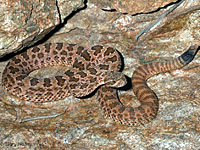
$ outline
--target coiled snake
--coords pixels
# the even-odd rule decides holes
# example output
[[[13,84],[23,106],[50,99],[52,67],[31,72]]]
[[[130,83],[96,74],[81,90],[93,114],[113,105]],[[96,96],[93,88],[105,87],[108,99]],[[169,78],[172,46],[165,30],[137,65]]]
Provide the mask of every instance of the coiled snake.
[[[116,88],[124,86],[126,83],[126,77],[119,71],[121,68],[121,58],[117,50],[110,47],[106,47],[99,45],[94,46],[89,49],[74,44],[58,43],[47,43],[42,45],[36,46],[12,58],[7,65],[3,73],[2,82],[3,87],[6,93],[17,99],[24,101],[29,101],[35,103],[46,103],[59,100],[71,95],[78,97],[86,96],[97,89],[97,98],[106,116],[108,116],[114,120],[127,125],[138,125],[147,123],[156,116],[158,108],[158,99],[155,93],[148,87],[146,82],[149,77],[159,73],[181,68],[191,62],[197,52],[197,46],[191,46],[187,51],[177,58],[171,61],[161,62],[155,62],[138,67],[133,74],[132,79],[133,91],[141,103],[140,107],[134,108],[125,106],[118,100]],[[66,66],[69,68],[62,75],[58,75],[51,77],[38,78],[29,76],[30,73],[41,68],[49,66]]]

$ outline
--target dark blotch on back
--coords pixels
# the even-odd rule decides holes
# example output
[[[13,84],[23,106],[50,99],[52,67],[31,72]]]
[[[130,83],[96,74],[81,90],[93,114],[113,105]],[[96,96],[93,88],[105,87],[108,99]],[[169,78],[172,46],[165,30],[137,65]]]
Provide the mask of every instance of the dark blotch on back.
[[[43,53],[39,53],[38,56],[38,58],[43,58],[44,56],[44,54]]]
[[[56,48],[57,50],[61,50],[63,46],[63,43],[57,43]]]
[[[106,55],[104,56],[107,56],[115,52],[115,51],[112,47],[108,47],[104,54]]]
[[[51,60],[51,57],[47,57],[46,60],[49,61]]]
[[[68,59],[68,61],[72,61],[72,57],[68,57],[67,61]]]
[[[51,81],[49,78],[44,78],[44,87],[48,87],[52,86]]]
[[[96,45],[90,48],[93,50],[95,50],[94,56],[95,55],[99,55],[97,54],[102,52],[101,51],[103,48],[103,46],[101,45]]]
[[[108,70],[109,66],[107,65],[103,65],[101,64],[99,65],[100,69],[107,70]]]
[[[15,68],[12,66],[9,67],[10,73],[15,74],[15,73],[20,71],[19,70],[18,68]]]
[[[45,45],[44,43],[45,51],[45,52],[49,53],[50,52],[50,48],[52,44],[53,43],[46,43]]]
[[[97,81],[96,77],[91,77],[93,76],[89,77],[90,83],[94,83],[93,82]]]
[[[19,87],[14,87],[15,90],[18,94],[22,92],[21,88]]]
[[[6,79],[5,77],[4,80],[5,78],[7,82],[9,78],[11,84],[9,85],[12,86],[12,84],[16,83],[15,82],[14,78],[8,74]]]
[[[38,64],[38,60],[36,59],[34,62],[35,66],[36,65]]]
[[[51,92],[47,92],[44,94],[48,96],[49,95],[51,95],[52,97],[53,93]]]
[[[22,53],[21,55],[25,60],[29,60],[29,55],[28,57],[27,52]]]
[[[21,60],[15,57],[14,56],[13,60],[15,63],[16,64],[20,63],[21,61]]]
[[[27,75],[20,75],[16,77],[16,80],[20,81],[27,77]]]
[[[23,62],[21,63],[25,66],[27,66],[27,62]]]
[[[54,55],[57,55],[58,53],[55,49],[53,52]]]
[[[32,78],[30,81],[31,86],[34,86],[38,84],[39,83],[39,79],[35,78]]]
[[[115,62],[117,61],[117,56],[113,56],[113,57],[106,59],[106,61],[110,61]]]
[[[79,68],[79,70],[83,70],[84,68],[84,64],[81,63],[83,62],[78,62],[78,60],[76,60],[73,65],[73,68]]]
[[[73,46],[74,48],[75,44],[69,44],[67,47],[68,51],[73,51]]]
[[[82,72],[78,72],[77,75],[78,73],[81,77],[82,78],[86,77],[88,75],[86,73]]]
[[[97,72],[94,68],[90,68],[88,69],[91,74],[95,75]]]
[[[63,55],[67,55],[67,51],[66,50],[62,50],[60,54]]]
[[[70,88],[73,89],[74,89],[79,85],[75,84],[70,84]]]
[[[84,49],[84,47],[80,46],[77,48],[77,53],[79,56]]]
[[[103,49],[103,46],[101,45],[96,45],[90,48],[93,50],[99,50]]]
[[[81,52],[81,56],[87,61],[90,61],[91,57],[89,53],[88,53],[86,49],[82,54]]]
[[[70,78],[70,83],[71,81],[74,82],[78,82],[79,80],[79,78],[71,77]]]
[[[37,56],[35,54],[32,54],[32,59],[33,59]]]
[[[85,84],[82,84],[80,88],[82,89],[87,88],[88,84],[84,83]]]
[[[57,60],[60,58],[58,56],[54,56],[54,59]],[[51,59],[50,57],[49,61]]]
[[[72,72],[69,70],[67,70],[64,74],[68,76],[69,77],[73,76],[74,74],[74,72]]]
[[[61,76],[55,76],[55,77],[57,81],[57,83],[59,86],[63,86],[66,80],[67,79],[65,79]]]
[[[118,119],[122,120],[123,117],[122,114],[119,114],[117,115]]]
[[[38,47],[33,47],[32,50],[33,53],[36,53],[40,51],[40,48]]]

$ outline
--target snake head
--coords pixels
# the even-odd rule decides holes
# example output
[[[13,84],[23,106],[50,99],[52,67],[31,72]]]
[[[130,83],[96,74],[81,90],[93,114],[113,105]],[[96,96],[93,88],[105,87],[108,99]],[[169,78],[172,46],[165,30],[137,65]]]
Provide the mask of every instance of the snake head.
[[[119,88],[124,86],[128,83],[127,82],[126,78],[124,74],[120,72],[116,72],[115,71],[111,72],[107,72],[107,75],[104,80],[105,85],[109,87]]]

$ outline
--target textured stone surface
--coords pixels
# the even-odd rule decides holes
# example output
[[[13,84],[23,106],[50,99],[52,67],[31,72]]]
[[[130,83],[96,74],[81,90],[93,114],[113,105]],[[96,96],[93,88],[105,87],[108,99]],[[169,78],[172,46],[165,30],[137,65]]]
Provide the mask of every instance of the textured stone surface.
[[[159,110],[156,119],[152,122],[143,127],[134,128],[117,124],[108,119],[105,119],[94,96],[86,99],[77,99],[70,97],[65,101],[60,102],[54,106],[47,106],[47,108],[34,106],[24,106],[22,107],[24,117],[36,116],[39,114],[45,115],[49,113],[54,114],[62,112],[66,109],[68,109],[64,114],[55,118],[32,121],[19,124],[15,121],[15,115],[14,106],[7,105],[0,100],[0,140],[0,149],[100,149],[140,149],[145,150],[152,149],[187,150],[200,149],[199,133],[200,91],[200,53],[198,53],[194,61],[189,65],[183,69],[160,75],[153,77],[148,81],[148,85],[154,90],[159,99]],[[200,0],[196,1],[186,1],[180,6],[166,17],[155,27],[146,34],[141,36],[138,41],[133,40],[137,33],[153,21],[160,15],[165,12],[167,8],[156,11],[154,13],[136,15],[138,16],[125,15],[116,11],[112,12],[102,10],[101,4],[96,1],[88,1],[87,7],[73,15],[67,22],[67,24],[52,36],[48,41],[55,42],[61,41],[80,44],[87,47],[94,44],[100,43],[116,47],[123,55],[125,67],[123,71],[130,78],[135,69],[140,65],[148,62],[155,61],[170,60],[182,54],[191,44],[200,43],[200,28],[199,24],[200,12]],[[138,106],[139,104],[130,87],[119,91],[119,96],[124,105],[129,105]],[[6,62],[0,63],[0,81],[1,79],[1,73],[5,66]],[[63,8],[69,9],[66,5]],[[151,9],[157,10],[157,7]],[[2,89],[0,91],[2,96]]]
[[[152,1],[146,0],[133,0],[135,1],[126,0],[120,1],[122,0],[112,0],[108,1],[106,0],[102,0],[100,4],[98,0],[88,0],[91,2],[97,5],[99,8],[104,9],[109,11],[110,10],[114,11],[114,10],[118,11],[122,13],[127,13],[131,15],[133,15],[141,13],[147,13],[155,11],[158,9],[163,7],[173,2],[175,2],[178,0],[150,0]]]
[[[83,2],[81,0],[65,1],[60,1],[58,2],[50,0],[32,1],[31,0],[25,1],[16,1],[2,0],[0,3],[0,41],[0,56],[23,48],[32,45],[42,38],[59,24],[64,21],[65,16],[66,17],[74,11],[84,6]]]

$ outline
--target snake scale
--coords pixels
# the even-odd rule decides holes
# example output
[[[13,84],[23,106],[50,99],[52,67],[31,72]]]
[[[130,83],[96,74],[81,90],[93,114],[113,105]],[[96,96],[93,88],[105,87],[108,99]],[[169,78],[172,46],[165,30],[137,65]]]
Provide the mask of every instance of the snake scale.
[[[5,91],[10,96],[23,101],[28,101],[34,103],[46,103],[63,99],[70,95],[77,97],[82,97],[91,93],[97,88],[97,98],[106,116],[107,116],[120,123],[134,126],[147,123],[156,116],[158,108],[158,99],[155,93],[148,87],[146,82],[148,78],[159,73],[181,68],[191,62],[198,51],[197,46],[191,46],[187,51],[177,58],[173,60],[164,62],[157,62],[146,64],[137,68],[133,74],[132,79],[133,91],[141,103],[140,107],[134,108],[125,106],[118,100],[117,93],[117,88],[124,86],[127,83],[126,78],[120,71],[122,64],[121,56],[117,50],[111,47],[105,47],[101,45],[92,46],[89,50],[83,47],[75,44],[59,43],[47,43],[30,48],[26,51],[12,58],[6,66],[2,76],[2,84]],[[48,66],[67,66],[68,68],[63,74],[50,77],[39,78],[30,76],[30,73],[37,70]]]

